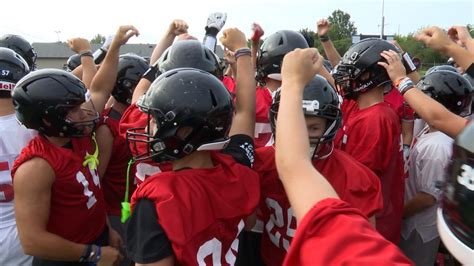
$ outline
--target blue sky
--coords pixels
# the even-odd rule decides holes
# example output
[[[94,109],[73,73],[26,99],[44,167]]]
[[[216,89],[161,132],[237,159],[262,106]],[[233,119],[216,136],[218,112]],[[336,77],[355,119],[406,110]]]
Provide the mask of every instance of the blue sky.
[[[201,39],[206,19],[209,13],[217,11],[227,12],[228,18],[226,26],[239,28],[250,35],[250,24],[255,21],[263,26],[267,35],[281,29],[295,29],[308,28],[315,29],[315,24],[318,19],[327,17],[336,9],[340,9],[350,14],[359,32],[365,34],[376,34],[380,32],[382,0],[311,0],[265,0],[261,1],[255,0],[226,1],[222,0],[131,0],[101,1],[84,0],[80,1],[52,0],[26,0],[22,1],[8,1],[8,8],[14,12],[2,12],[0,23],[0,32],[19,34],[32,42],[53,42],[59,40],[64,41],[72,37],[80,36],[91,39],[97,33],[104,35],[113,34],[120,24],[134,24],[141,32],[141,36],[130,41],[134,43],[155,43],[165,31],[172,19],[177,18],[185,19],[190,26],[190,33]],[[436,25],[446,28],[452,25],[474,24],[474,0],[415,0],[407,1],[385,0],[385,34],[406,34],[430,25]]]

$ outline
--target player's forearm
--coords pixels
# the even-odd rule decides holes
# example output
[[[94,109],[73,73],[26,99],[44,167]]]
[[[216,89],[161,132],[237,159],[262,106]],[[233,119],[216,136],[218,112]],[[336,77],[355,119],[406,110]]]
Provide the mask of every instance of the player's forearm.
[[[20,238],[23,249],[26,254],[37,257],[50,260],[75,261],[79,261],[80,257],[82,254],[86,246],[82,244],[72,242],[57,235],[50,233],[46,231],[39,232],[35,231],[36,232],[32,232],[27,236],[23,236]]]
[[[166,33],[162,38],[157,44],[154,49],[150,58],[150,65],[153,65],[161,56],[166,49],[172,45],[175,38],[175,35],[171,33]]]
[[[426,193],[420,192],[415,197],[410,200],[405,204],[403,212],[403,216],[404,218],[408,218],[416,214],[421,212],[426,209],[432,206],[436,203],[436,199],[433,196]]]
[[[339,198],[334,190],[324,177],[313,168],[309,156],[309,140],[303,113],[301,106],[302,100],[302,95],[293,89],[288,90],[286,85],[283,85],[277,122],[276,143],[276,162],[279,175],[298,221],[301,221],[306,213],[318,202],[329,197],[334,198]],[[296,84],[289,84],[289,86],[300,86]]]
[[[446,50],[445,54],[452,57],[458,66],[462,67],[465,70],[469,68],[474,62],[474,52],[465,49],[453,43],[453,44],[449,46]]]
[[[111,94],[115,85],[117,77],[118,66],[119,60],[119,52],[120,46],[115,45],[111,45],[107,54],[106,55],[104,60],[96,74],[92,82],[91,91],[101,91],[105,94]]]
[[[252,41],[251,44],[251,52],[252,62],[252,66],[254,70],[256,69],[257,59],[257,55],[259,47],[259,42]]]
[[[82,73],[82,77],[81,79],[87,89],[91,89],[91,84],[97,72],[97,69],[93,61],[93,58],[89,56],[82,56],[81,59]]]
[[[455,138],[462,130],[466,126],[467,120],[451,112],[438,102],[426,95],[418,89],[414,88],[409,90],[403,95],[405,100],[416,113],[425,121],[432,126],[453,138]]]
[[[250,56],[241,56],[236,59],[237,63],[236,86],[236,117],[239,116],[239,123],[245,123],[245,126],[238,126],[236,127],[232,126],[234,130],[234,128],[238,128],[243,129],[240,133],[246,135],[253,136],[254,132],[255,124],[255,111],[256,107],[255,96],[255,90],[256,84],[255,82],[253,69],[251,66],[251,60]],[[231,130],[232,135],[236,133]]]
[[[341,58],[340,54],[338,52],[334,46],[331,40],[329,40],[325,42],[321,42],[323,48],[326,55],[326,56],[330,62],[331,66],[334,67],[340,62]]]

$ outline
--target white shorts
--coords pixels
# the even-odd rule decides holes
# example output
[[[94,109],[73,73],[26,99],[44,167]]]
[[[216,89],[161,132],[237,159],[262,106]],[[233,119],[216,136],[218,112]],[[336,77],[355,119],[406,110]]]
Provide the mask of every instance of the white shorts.
[[[32,265],[32,257],[24,254],[20,243],[17,230],[16,225],[13,225],[5,228],[0,228],[0,265],[5,266],[28,265]]]

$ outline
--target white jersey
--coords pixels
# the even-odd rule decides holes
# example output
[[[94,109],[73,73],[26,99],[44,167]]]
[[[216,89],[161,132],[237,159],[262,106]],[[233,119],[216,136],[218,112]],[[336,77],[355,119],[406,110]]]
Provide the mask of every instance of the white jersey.
[[[11,174],[10,174],[14,161],[19,155],[21,151],[28,143],[32,138],[36,136],[36,131],[27,129],[18,122],[14,114],[11,115],[0,116],[0,228],[3,228],[11,226],[15,224],[15,219],[13,205],[13,190]]]

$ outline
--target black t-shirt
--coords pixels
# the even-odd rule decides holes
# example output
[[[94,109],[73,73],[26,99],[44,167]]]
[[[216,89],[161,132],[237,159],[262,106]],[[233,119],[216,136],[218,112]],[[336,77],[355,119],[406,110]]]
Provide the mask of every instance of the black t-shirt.
[[[159,261],[173,255],[171,243],[163,229],[158,222],[158,215],[155,208],[155,203],[147,199],[140,199],[136,204],[126,227],[126,247],[127,255],[133,262],[146,264]],[[236,162],[251,168],[254,161],[254,150],[252,138],[246,135],[235,135],[230,138],[228,146],[221,152],[232,156]]]

